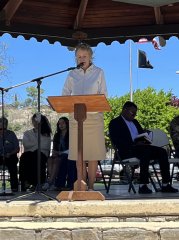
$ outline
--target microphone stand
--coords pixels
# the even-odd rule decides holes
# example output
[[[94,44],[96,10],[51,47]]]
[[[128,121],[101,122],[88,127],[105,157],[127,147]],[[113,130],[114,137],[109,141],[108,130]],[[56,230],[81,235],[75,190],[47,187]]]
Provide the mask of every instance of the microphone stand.
[[[2,152],[3,166],[2,164],[3,168],[3,172],[2,185],[2,193],[1,191],[0,196],[10,196],[14,194],[11,192],[6,192],[6,185],[5,170],[5,142],[4,127],[4,88],[1,88],[0,86],[0,90],[2,94],[1,93],[2,99]]]
[[[10,202],[14,200],[19,199],[30,196],[31,195],[35,193],[40,194],[46,197],[50,200],[54,200],[59,201],[59,200],[49,195],[42,191],[41,184],[40,176],[41,164],[41,122],[40,103],[40,87],[43,79],[65,72],[79,68],[79,66],[75,67],[71,67],[64,70],[47,75],[39,77],[23,83],[13,86],[10,87],[5,89],[5,91],[7,91],[13,88],[21,86],[32,82],[36,82],[37,83],[38,95],[38,113],[37,113],[40,117],[40,121],[38,121],[38,142],[37,161],[37,185],[34,192],[29,193],[19,196],[16,197],[6,201],[9,202]]]

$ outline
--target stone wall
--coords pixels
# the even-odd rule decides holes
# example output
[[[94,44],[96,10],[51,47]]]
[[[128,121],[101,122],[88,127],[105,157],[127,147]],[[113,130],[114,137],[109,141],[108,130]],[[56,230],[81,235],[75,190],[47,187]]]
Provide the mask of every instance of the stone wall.
[[[175,240],[179,239],[179,222],[172,221],[168,222],[163,221],[159,222],[157,218],[156,221],[146,222],[141,219],[134,219],[124,222],[116,221],[117,219],[108,218],[98,219],[91,219],[86,222],[84,218],[82,219],[67,219],[52,221],[52,219],[48,219],[48,221],[38,221],[31,221],[23,219],[13,219],[10,221],[5,221],[1,222],[0,231],[0,239],[7,240],[19,240],[23,239],[30,240],[57,240],[55,239],[64,240],[126,240],[130,239],[135,240]]]
[[[175,240],[179,239],[179,201],[176,199],[168,200],[163,199],[161,200],[127,200],[95,201],[84,201],[70,202],[66,201],[62,202],[50,201],[43,202],[39,201],[16,201],[8,203],[6,202],[0,202],[0,239],[7,240],[19,240],[23,239],[30,240],[110,240]]]

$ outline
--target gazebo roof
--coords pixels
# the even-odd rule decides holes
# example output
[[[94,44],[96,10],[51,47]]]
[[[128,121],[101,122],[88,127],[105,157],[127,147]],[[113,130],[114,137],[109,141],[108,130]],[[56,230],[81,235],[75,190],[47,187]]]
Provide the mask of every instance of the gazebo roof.
[[[33,37],[39,41],[48,40],[50,43],[59,42],[63,45],[73,47],[79,42],[83,41],[95,47],[98,43],[103,42],[106,44],[110,44],[114,41],[118,41],[122,43],[129,39],[137,41],[142,37],[148,38],[150,40],[156,36],[163,36],[163,38],[168,39],[172,36],[179,36],[179,1],[165,0],[125,0],[121,1],[117,0],[0,0],[0,33],[1,37],[5,33],[9,33],[13,37],[17,37],[21,34],[25,39],[29,39]]]

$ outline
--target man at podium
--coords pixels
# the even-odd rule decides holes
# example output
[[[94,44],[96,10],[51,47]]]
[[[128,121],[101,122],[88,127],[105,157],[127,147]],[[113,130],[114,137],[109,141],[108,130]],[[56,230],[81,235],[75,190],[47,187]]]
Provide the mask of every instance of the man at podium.
[[[93,58],[93,52],[90,46],[84,43],[81,43],[76,47],[75,56],[78,68],[75,69],[69,72],[63,88],[62,95],[82,95],[101,94],[105,94],[107,97],[107,91],[105,79],[103,70],[93,64],[92,60]],[[94,190],[94,184],[99,160],[104,160],[106,157],[106,153],[104,131],[104,124],[103,113],[99,112],[88,112],[86,120],[84,121],[83,130],[83,161],[87,163],[88,168],[86,170],[86,164],[83,164],[83,179],[86,183],[87,173],[88,175],[88,190],[90,191]],[[69,160],[77,160],[78,156],[77,149],[77,130],[77,122],[74,118],[74,114],[70,113],[69,118]]]

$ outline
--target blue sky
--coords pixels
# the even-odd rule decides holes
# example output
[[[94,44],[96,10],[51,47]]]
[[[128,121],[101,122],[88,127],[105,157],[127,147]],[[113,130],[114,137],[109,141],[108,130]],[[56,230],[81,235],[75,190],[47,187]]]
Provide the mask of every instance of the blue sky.
[[[8,75],[0,78],[0,87],[6,88],[32,80],[36,78],[67,69],[76,65],[73,51],[69,51],[66,47],[61,46],[60,43],[49,44],[48,41],[38,42],[34,39],[26,40],[22,37],[12,38],[9,34],[5,34],[0,38],[0,42],[7,44],[7,54],[9,58],[13,59],[13,63],[8,65]],[[155,50],[152,43],[139,44],[132,42],[132,80],[133,90],[144,89],[149,86],[154,88],[158,91],[162,89],[167,92],[172,90],[173,94],[179,97],[179,75],[175,73],[179,68],[179,41],[176,37],[172,37],[167,41],[166,46],[161,48],[161,50]],[[104,70],[108,91],[108,96],[111,97],[123,95],[130,92],[129,57],[129,40],[124,45],[114,41],[111,45],[107,45],[100,43],[97,47],[93,48],[94,54],[94,63]],[[45,90],[44,97],[61,95],[62,88],[68,72],[67,72],[43,79],[41,86],[41,88]],[[21,101],[27,98],[26,91],[27,86],[36,86],[36,82],[28,84],[9,90],[4,100],[5,102],[10,101],[11,97],[16,93],[20,101]],[[142,69],[137,67],[137,53],[138,49],[145,51],[150,62],[155,69]]]

